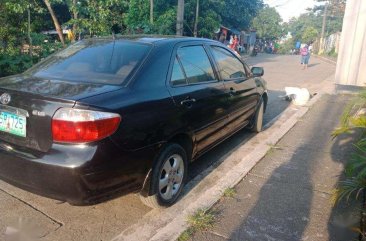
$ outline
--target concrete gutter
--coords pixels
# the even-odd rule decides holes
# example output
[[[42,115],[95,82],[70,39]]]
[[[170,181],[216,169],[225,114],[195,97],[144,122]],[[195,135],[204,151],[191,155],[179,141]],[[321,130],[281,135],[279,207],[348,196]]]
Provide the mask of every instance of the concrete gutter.
[[[219,166],[214,165],[209,167],[201,174],[187,184],[185,196],[176,204],[172,207],[162,210],[153,210],[146,215],[136,224],[125,230],[119,235],[112,240],[115,241],[133,241],[137,240],[142,241],[146,240],[155,241],[159,241],[176,240],[182,232],[188,228],[187,218],[198,210],[211,208],[222,196],[226,188],[233,187],[241,181],[249,172],[266,154],[297,122],[320,98],[323,94],[319,93],[315,97],[311,99],[307,105],[301,107],[292,105],[266,125],[264,131],[252,137],[237,149],[226,155]]]

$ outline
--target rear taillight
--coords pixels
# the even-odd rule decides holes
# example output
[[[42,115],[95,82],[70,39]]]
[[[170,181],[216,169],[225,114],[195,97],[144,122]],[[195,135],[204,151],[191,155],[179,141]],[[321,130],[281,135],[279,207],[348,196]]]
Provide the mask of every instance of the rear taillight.
[[[52,120],[52,133],[54,142],[75,143],[80,143],[91,142],[99,140],[109,136],[113,134],[117,129],[120,123],[121,118],[118,114],[103,112],[96,111],[82,110],[70,108],[62,108],[57,110]]]

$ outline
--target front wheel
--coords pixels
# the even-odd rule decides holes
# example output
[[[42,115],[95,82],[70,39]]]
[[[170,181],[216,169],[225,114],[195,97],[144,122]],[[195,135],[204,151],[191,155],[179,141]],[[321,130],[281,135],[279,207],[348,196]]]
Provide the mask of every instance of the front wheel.
[[[252,128],[250,130],[257,133],[261,132],[263,128],[263,123],[264,107],[264,103],[262,99],[260,103],[260,104],[257,109],[254,118],[254,120]]]
[[[188,164],[186,151],[180,145],[173,143],[166,146],[160,153],[156,161],[152,171],[151,181],[151,185],[150,187],[152,195],[145,197],[141,195],[140,196],[141,201],[146,205],[153,208],[161,208],[170,206],[175,203],[179,196],[181,192],[184,185],[187,174],[187,168]]]

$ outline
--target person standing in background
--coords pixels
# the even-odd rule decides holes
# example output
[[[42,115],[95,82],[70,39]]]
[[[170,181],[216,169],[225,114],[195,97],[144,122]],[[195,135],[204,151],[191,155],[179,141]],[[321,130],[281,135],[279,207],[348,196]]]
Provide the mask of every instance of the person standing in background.
[[[301,61],[302,66],[303,64],[303,69],[307,69],[308,68],[308,64],[310,57],[310,52],[307,44],[306,44],[300,49]]]
[[[301,42],[300,41],[296,41],[295,48],[295,54],[299,54],[300,51],[299,51],[301,47]]]
[[[220,36],[219,40],[221,43],[225,43],[226,38],[226,34],[224,33],[223,32]]]
[[[231,48],[235,53],[239,55],[238,51],[237,50],[239,42],[239,41],[236,35],[235,34],[231,42],[230,43],[229,48]]]

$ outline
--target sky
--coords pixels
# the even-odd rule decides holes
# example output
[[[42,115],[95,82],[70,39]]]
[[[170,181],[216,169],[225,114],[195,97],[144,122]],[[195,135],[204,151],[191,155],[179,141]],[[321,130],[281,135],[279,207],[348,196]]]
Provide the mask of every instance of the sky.
[[[300,14],[305,13],[307,8],[312,7],[316,4],[314,0],[264,0],[264,3],[269,5],[271,7],[275,7],[281,16],[284,22],[288,22],[288,20],[292,17],[298,17]]]

